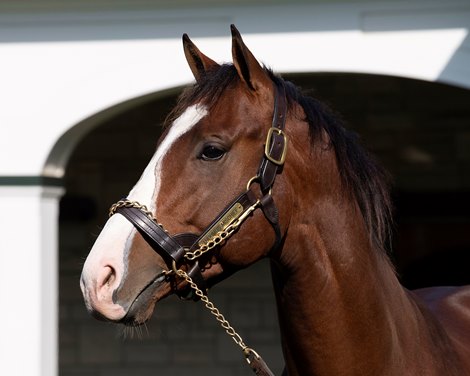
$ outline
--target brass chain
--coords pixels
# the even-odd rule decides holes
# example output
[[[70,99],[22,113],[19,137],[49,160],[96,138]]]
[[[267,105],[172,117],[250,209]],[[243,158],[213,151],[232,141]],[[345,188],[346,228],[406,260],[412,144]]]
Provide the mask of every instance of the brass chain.
[[[219,232],[211,239],[206,243],[201,245],[197,250],[191,251],[186,252],[184,256],[187,260],[192,261],[200,257],[205,253],[209,251],[222,243],[227,239],[238,229],[239,225],[238,221],[235,223],[230,225],[225,229]]]
[[[164,274],[169,275],[175,274],[186,281],[205,305],[205,306],[220,324],[225,331],[241,349],[245,356],[249,364],[252,362],[249,360],[250,354],[259,359],[260,357],[256,351],[246,345],[242,338],[230,324],[224,316],[215,306],[185,271],[176,267],[175,261],[173,264],[173,270],[169,270]],[[243,221],[256,209],[260,202],[258,201],[251,206],[235,221],[223,230],[218,232],[214,237],[204,244],[198,249],[192,252],[187,252],[184,257],[190,260],[194,260],[223,242],[231,236],[240,226]],[[115,214],[118,209],[123,207],[130,208],[137,208],[146,214],[149,218],[166,231],[161,224],[157,222],[146,206],[134,201],[126,199],[117,202],[111,206],[109,213],[110,217]]]
[[[257,353],[246,345],[241,337],[230,324],[226,318],[220,312],[204,293],[184,270],[180,269],[174,270],[173,269],[174,273],[180,277],[186,280],[186,281],[194,291],[196,295],[200,297],[201,301],[205,304],[205,306],[220,324],[221,326],[232,339],[242,350],[246,357],[250,353],[252,353],[259,357]]]
[[[186,272],[175,267],[172,271],[180,277],[185,279],[186,281],[205,304],[205,305],[215,317],[228,334],[241,349],[245,352],[248,347],[245,344],[240,336],[220,312]],[[237,221],[230,225],[223,231],[218,232],[216,236],[199,249],[190,253],[189,260],[193,260],[222,242],[237,230],[241,222],[239,217]],[[135,201],[125,199],[117,202],[111,206],[109,213],[110,217],[115,214],[118,209],[123,207],[130,208],[136,208],[142,211],[152,220],[156,222],[152,214],[145,205],[143,205]]]
[[[122,199],[124,200],[120,200],[112,205],[109,211],[109,217],[113,216],[117,211],[120,208],[134,208],[138,209],[144,213],[150,219],[166,232],[167,232],[164,228],[162,224],[157,222],[152,213],[150,210],[148,210],[147,206],[139,203],[139,202],[126,199]]]
[[[198,249],[191,251],[186,252],[184,257],[189,261],[193,261],[212,249],[219,245],[223,243],[231,236],[236,232],[244,220],[257,208],[261,201],[257,200],[256,202],[243,212],[244,213],[231,224],[227,226],[224,230],[219,231],[216,235],[204,244],[200,245]]]
[[[189,261],[193,261],[200,257],[204,254],[226,241],[230,237],[237,231],[243,221],[256,209],[259,204],[259,200],[245,210],[242,215],[224,229],[220,231],[213,237],[204,244],[200,245],[199,248],[193,251],[187,251],[184,255],[185,259]],[[141,204],[136,201],[132,201],[127,199],[123,199],[112,205],[109,211],[109,217],[115,214],[119,208],[135,208],[139,209],[166,232],[162,224],[158,223],[154,217],[151,211],[148,210],[147,206]]]

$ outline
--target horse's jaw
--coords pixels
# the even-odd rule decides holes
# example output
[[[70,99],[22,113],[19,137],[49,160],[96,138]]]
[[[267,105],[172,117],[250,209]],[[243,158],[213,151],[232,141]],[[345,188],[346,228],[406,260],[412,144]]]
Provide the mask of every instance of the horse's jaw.
[[[168,278],[163,274],[156,278],[140,292],[131,304],[126,314],[119,322],[125,325],[134,326],[142,325],[150,319],[154,311],[156,303],[173,293],[172,284],[165,280]]]

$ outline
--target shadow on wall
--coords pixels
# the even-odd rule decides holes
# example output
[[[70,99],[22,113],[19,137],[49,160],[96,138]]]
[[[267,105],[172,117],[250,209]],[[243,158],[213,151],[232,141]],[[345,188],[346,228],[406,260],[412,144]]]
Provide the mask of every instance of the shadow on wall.
[[[438,80],[460,86],[470,87],[470,80],[462,82],[465,77],[470,77],[470,68],[468,62],[470,58],[470,8],[467,6],[455,6],[444,9],[438,9],[424,5],[413,9],[388,11],[369,11],[364,13],[362,17],[363,22],[362,26],[362,30],[366,32],[414,31],[424,30],[455,29],[460,29],[465,32],[466,36],[439,76]]]
[[[57,6],[55,13],[46,13],[29,5],[34,14],[15,13],[11,4],[8,13],[0,14],[0,42],[78,41],[97,40],[126,40],[180,38],[183,31],[195,38],[202,37],[227,37],[230,23],[236,22],[243,34],[314,32],[360,30],[364,32],[410,31],[425,30],[470,28],[470,9],[460,6],[414,3],[395,5],[375,6],[370,3],[334,4],[330,7],[321,1],[311,3],[295,2],[284,5],[274,0],[275,6],[269,6],[269,0],[262,6],[253,6],[252,1],[240,0],[234,8],[220,7],[220,2],[216,5],[211,1],[201,2],[197,7],[173,8],[160,4],[135,6],[131,12],[128,8],[101,9],[97,6],[80,5],[80,13],[71,1],[67,6]],[[278,22],[281,14],[284,22]],[[1,32],[3,27],[9,32]]]

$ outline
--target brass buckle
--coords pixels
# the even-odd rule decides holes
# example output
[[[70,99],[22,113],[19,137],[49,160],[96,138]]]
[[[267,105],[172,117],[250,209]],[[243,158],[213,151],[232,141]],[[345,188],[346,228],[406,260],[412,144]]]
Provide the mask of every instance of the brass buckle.
[[[281,129],[273,127],[272,126],[269,130],[266,140],[265,147],[265,155],[268,160],[275,164],[279,166],[283,165],[285,161],[287,152],[287,145],[288,139],[285,133]],[[284,139],[284,147],[280,158],[279,159],[273,158],[270,154],[270,147],[272,142],[273,136],[274,133],[283,137]]]

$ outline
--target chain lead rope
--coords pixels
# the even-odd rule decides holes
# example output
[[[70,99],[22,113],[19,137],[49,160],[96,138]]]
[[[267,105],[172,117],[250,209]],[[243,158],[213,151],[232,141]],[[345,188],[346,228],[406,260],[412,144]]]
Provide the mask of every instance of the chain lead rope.
[[[254,350],[246,345],[241,337],[231,325],[229,322],[214,304],[210,301],[208,297],[197,285],[186,272],[181,269],[176,269],[176,265],[174,263],[173,270],[168,273],[171,274],[175,273],[179,277],[184,279],[188,283],[195,293],[205,305],[205,306],[220,324],[221,326],[232,339],[241,349],[248,363],[256,375],[265,376],[274,376],[274,375],[258,353]]]
[[[221,326],[226,332],[234,341],[241,349],[244,353],[249,352],[251,349],[246,345],[241,337],[230,324],[226,318],[220,312],[204,293],[197,285],[187,273],[181,269],[174,269],[173,272],[181,278],[185,279],[186,281],[194,291],[196,295],[200,297],[201,301],[205,304],[205,306],[220,324]]]
[[[263,376],[275,376],[258,353],[254,350],[246,345],[241,337],[215,305],[209,300],[208,296],[204,293],[184,270],[178,269],[175,262],[173,262],[172,270],[167,271],[166,274],[170,275],[174,274],[185,280],[219,323],[224,330],[241,349],[248,363],[256,375]],[[238,229],[241,224],[259,205],[261,201],[257,200],[254,204],[247,208],[243,214],[233,223],[223,230],[218,232],[214,237],[194,251],[185,253],[185,258],[192,261],[196,259],[223,242],[227,239]],[[109,211],[109,217],[115,214],[118,209],[123,207],[139,209],[166,232],[162,224],[158,223],[146,206],[134,201],[123,199],[112,205]]]

